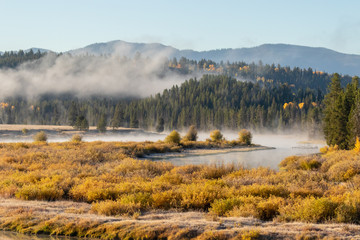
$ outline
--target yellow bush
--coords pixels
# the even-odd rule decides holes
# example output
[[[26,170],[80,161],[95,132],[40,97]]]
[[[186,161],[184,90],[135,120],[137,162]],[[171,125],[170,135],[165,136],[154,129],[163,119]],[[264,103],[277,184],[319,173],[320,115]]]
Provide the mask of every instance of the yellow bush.
[[[35,184],[37,185],[26,185],[19,189],[15,194],[16,198],[24,200],[44,200],[51,201],[58,200],[62,199],[62,198],[64,194],[63,190],[56,187],[57,186],[45,185],[39,185]]]
[[[268,185],[252,184],[254,185],[243,186],[236,192],[240,195],[247,195],[258,196],[264,198],[269,198],[270,196],[274,196],[285,197],[289,196],[289,190],[284,187],[285,186],[277,185]]]
[[[210,135],[211,141],[216,142],[222,141],[223,140],[223,136],[220,131],[221,130],[215,130],[211,132]]]
[[[211,209],[210,207],[209,211],[219,216],[223,216],[225,215],[232,210],[237,206],[239,206],[244,202],[239,198],[229,198],[225,199],[216,199],[211,205]]]
[[[329,147],[327,146],[323,146],[325,147],[320,148],[320,150],[319,150],[322,154],[326,154],[329,150]]]
[[[332,220],[336,215],[335,211],[338,205],[337,203],[333,201],[328,198],[319,198],[309,197],[311,198],[300,199],[296,199],[294,204],[289,205],[280,210],[280,218],[288,220],[309,222],[316,223]]]
[[[251,229],[252,230],[247,230],[243,231],[240,233],[241,237],[241,240],[256,240],[261,239],[261,235],[259,230]]]
[[[353,150],[357,153],[359,153],[360,151],[360,144],[359,137],[356,137],[356,140],[355,145]]]
[[[152,201],[153,199],[152,206],[156,209],[161,209],[180,208],[181,206],[181,195],[178,191],[172,190],[167,190],[169,191],[157,192],[152,194]]]
[[[165,143],[170,143],[179,144],[180,142],[180,138],[181,140],[180,134],[175,130],[174,130],[165,138],[164,142],[165,140]]]
[[[98,202],[93,204],[91,210],[93,212],[99,214],[108,216],[125,215],[133,215],[141,210],[141,207],[139,203],[128,203],[124,204],[119,199],[118,201],[106,200],[107,201]]]
[[[181,204],[183,208],[188,209],[204,209],[204,210],[208,209],[215,200],[220,198],[224,196],[223,189],[221,186],[208,181],[202,184],[195,184],[195,183],[187,185],[183,185],[178,189],[181,193]]]

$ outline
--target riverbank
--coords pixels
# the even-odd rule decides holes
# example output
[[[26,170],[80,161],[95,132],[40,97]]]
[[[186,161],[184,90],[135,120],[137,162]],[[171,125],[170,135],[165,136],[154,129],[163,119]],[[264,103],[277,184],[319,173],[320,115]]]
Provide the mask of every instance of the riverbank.
[[[360,226],[351,224],[313,224],[296,222],[290,223],[285,223],[274,221],[269,222],[247,217],[219,217],[203,212],[195,211],[181,212],[172,210],[166,211],[156,211],[148,212],[140,216],[131,217],[121,216],[108,217],[91,213],[91,204],[65,201],[48,202],[44,201],[25,201],[10,199],[0,199],[0,228],[29,234],[45,234],[112,239],[135,238],[150,239],[163,238],[182,239],[186,238],[209,239],[226,239],[230,238],[255,239],[294,239],[302,237],[319,239],[315,237],[324,237],[340,239],[360,239]]]
[[[144,141],[144,139],[153,141],[157,141],[165,138],[166,135],[154,132],[146,131],[142,129],[136,128],[125,128],[121,127],[116,129],[114,129],[107,127],[107,132],[101,133],[97,130],[95,126],[90,126],[88,131],[79,131],[70,126],[50,125],[27,125],[5,124],[0,124],[0,142],[32,142],[34,135],[38,133],[39,131],[43,131],[47,134],[49,142],[64,142],[69,141],[74,134],[78,134],[82,136],[84,141],[100,141],[98,140],[107,141]]]
[[[191,149],[185,149],[180,152],[155,153],[143,156],[143,158],[149,159],[164,160],[171,158],[179,158],[183,157],[200,156],[213,155],[220,154],[236,152],[247,152],[252,151],[267,150],[274,149],[276,148],[257,145],[253,145],[251,146],[238,146],[222,148],[209,148],[197,149],[199,148]]]

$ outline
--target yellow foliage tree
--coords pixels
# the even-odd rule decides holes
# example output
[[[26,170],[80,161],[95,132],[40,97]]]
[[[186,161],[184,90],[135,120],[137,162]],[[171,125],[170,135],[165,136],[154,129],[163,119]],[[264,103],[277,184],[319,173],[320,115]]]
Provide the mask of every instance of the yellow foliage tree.
[[[360,151],[360,142],[358,137],[356,137],[356,141],[355,146],[353,150],[357,153],[359,153]]]

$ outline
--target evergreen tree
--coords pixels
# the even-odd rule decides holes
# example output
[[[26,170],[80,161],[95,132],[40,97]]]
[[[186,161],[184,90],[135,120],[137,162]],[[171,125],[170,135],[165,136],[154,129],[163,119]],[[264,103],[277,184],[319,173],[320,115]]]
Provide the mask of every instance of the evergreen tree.
[[[123,118],[123,113],[121,107],[120,103],[119,105],[118,103],[115,108],[115,111],[113,117],[111,121],[111,126],[113,129],[118,128],[122,126]]]
[[[156,132],[160,132],[159,133],[164,131],[164,119],[163,118],[159,118],[156,128]]]
[[[130,128],[139,128],[139,121],[133,114],[130,119]]]
[[[106,116],[105,114],[101,114],[100,118],[97,125],[97,129],[98,131],[103,133],[106,132],[107,121],[106,120]]]
[[[353,106],[349,116],[349,120],[347,125],[348,133],[348,145],[349,149],[353,148],[355,144],[357,136],[359,139],[360,137],[360,93],[358,92],[357,92],[354,104],[354,106]]]
[[[89,129],[89,124],[87,120],[83,115],[79,115],[76,120],[74,127],[76,129],[82,131],[88,131]]]
[[[345,125],[346,128],[346,120],[342,114],[343,108],[342,110],[343,104],[343,90],[341,87],[340,77],[336,72],[333,77],[329,89],[329,93],[325,97],[324,121],[323,125],[325,138],[328,145],[335,145],[335,144],[339,145],[344,140],[342,131]]]
[[[77,107],[74,101],[72,101],[70,107],[68,111],[68,121],[70,126],[75,126],[76,120],[77,122],[78,112],[79,112]]]
[[[347,113],[348,117],[348,121],[347,126],[348,137],[347,142],[349,150],[350,149],[354,147],[356,139],[356,137],[359,137],[360,129],[360,116],[359,93],[359,79],[356,75],[352,80],[351,84],[348,84],[346,88],[345,97],[345,109]]]

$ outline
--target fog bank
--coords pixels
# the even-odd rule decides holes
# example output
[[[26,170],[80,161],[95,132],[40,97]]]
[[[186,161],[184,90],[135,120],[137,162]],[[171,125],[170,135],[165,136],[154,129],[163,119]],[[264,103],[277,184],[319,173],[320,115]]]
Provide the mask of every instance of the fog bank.
[[[31,97],[38,96],[44,94],[59,94],[70,93],[80,97],[95,95],[101,95],[123,97],[145,97],[162,91],[166,88],[170,88],[174,85],[181,83],[192,76],[181,75],[169,71],[166,62],[167,52],[150,52],[151,58],[145,58],[138,55],[131,59],[126,58],[119,55],[105,56],[72,56],[68,54],[57,56],[56,54],[50,53],[38,60],[31,62],[27,62],[14,69],[0,69],[0,76],[1,82],[0,95],[4,97],[18,96]],[[125,52],[125,48],[120,51]]]

